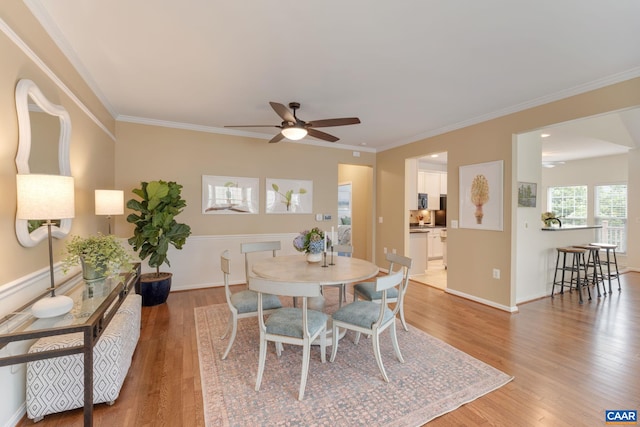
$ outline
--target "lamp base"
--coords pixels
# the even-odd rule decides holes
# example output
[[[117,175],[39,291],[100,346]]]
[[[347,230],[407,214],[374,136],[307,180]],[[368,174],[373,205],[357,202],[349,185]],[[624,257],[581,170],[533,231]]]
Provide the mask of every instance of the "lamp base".
[[[62,295],[51,297],[43,298],[38,301],[32,306],[31,311],[33,316],[39,318],[47,318],[59,316],[67,313],[72,309],[74,302],[72,298]]]

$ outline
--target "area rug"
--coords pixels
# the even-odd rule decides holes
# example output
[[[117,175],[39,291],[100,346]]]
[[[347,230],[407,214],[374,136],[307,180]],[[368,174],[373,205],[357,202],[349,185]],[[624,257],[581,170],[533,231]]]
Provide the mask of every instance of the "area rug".
[[[409,331],[405,332],[398,321],[398,341],[406,363],[400,364],[395,357],[388,332],[381,335],[381,352],[390,383],[384,382],[376,364],[370,339],[363,337],[357,346],[353,342],[354,335],[349,332],[340,341],[335,362],[329,363],[331,347],[327,347],[327,363],[321,364],[319,346],[313,346],[304,400],[297,401],[302,355],[301,347],[286,345],[281,357],[277,359],[273,343],[269,345],[265,370],[260,391],[254,391],[258,362],[259,333],[256,319],[240,319],[235,343],[226,360],[220,360],[228,341],[220,339],[225,330],[229,313],[226,304],[195,308],[198,348],[206,426],[272,426],[276,425],[299,426],[419,426],[480,397],[508,383],[512,377],[409,325]]]

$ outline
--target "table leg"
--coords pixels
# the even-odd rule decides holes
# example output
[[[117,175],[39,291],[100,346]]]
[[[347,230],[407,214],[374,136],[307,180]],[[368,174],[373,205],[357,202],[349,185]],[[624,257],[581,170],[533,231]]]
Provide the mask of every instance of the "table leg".
[[[89,427],[93,425],[93,344],[93,328],[87,328],[84,332],[84,351],[83,349],[84,357],[84,426]]]

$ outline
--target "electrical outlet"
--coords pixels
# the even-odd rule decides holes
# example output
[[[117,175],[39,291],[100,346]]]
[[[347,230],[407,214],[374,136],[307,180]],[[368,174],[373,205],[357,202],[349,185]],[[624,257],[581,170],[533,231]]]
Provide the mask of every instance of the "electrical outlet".
[[[500,279],[500,269],[498,269],[494,268],[493,271],[493,278],[496,279]]]
[[[392,254],[396,254],[397,252],[395,248],[393,249],[392,250]]]
[[[383,249],[383,253],[386,254],[387,254],[387,249],[385,246]]]
[[[318,215],[317,213],[315,217],[316,221],[322,221],[323,217],[323,214],[319,213]]]
[[[379,223],[382,224],[383,222],[383,217],[382,216],[378,218]]]

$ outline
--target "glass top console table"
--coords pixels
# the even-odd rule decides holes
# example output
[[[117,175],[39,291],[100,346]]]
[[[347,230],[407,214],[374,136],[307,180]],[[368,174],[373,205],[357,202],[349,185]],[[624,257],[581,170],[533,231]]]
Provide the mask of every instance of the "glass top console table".
[[[93,347],[100,337],[127,296],[132,290],[140,275],[140,264],[137,262],[133,271],[89,286],[82,280],[63,293],[74,300],[74,306],[69,313],[57,317],[41,319],[35,318],[30,311],[31,306],[44,295],[31,301],[11,314],[0,319],[0,349],[6,347],[9,343],[37,339],[44,337],[81,332],[83,336],[83,345],[33,353],[24,353],[0,358],[0,367],[80,353],[84,355],[84,426],[93,426]],[[64,284],[56,286],[60,288]]]

